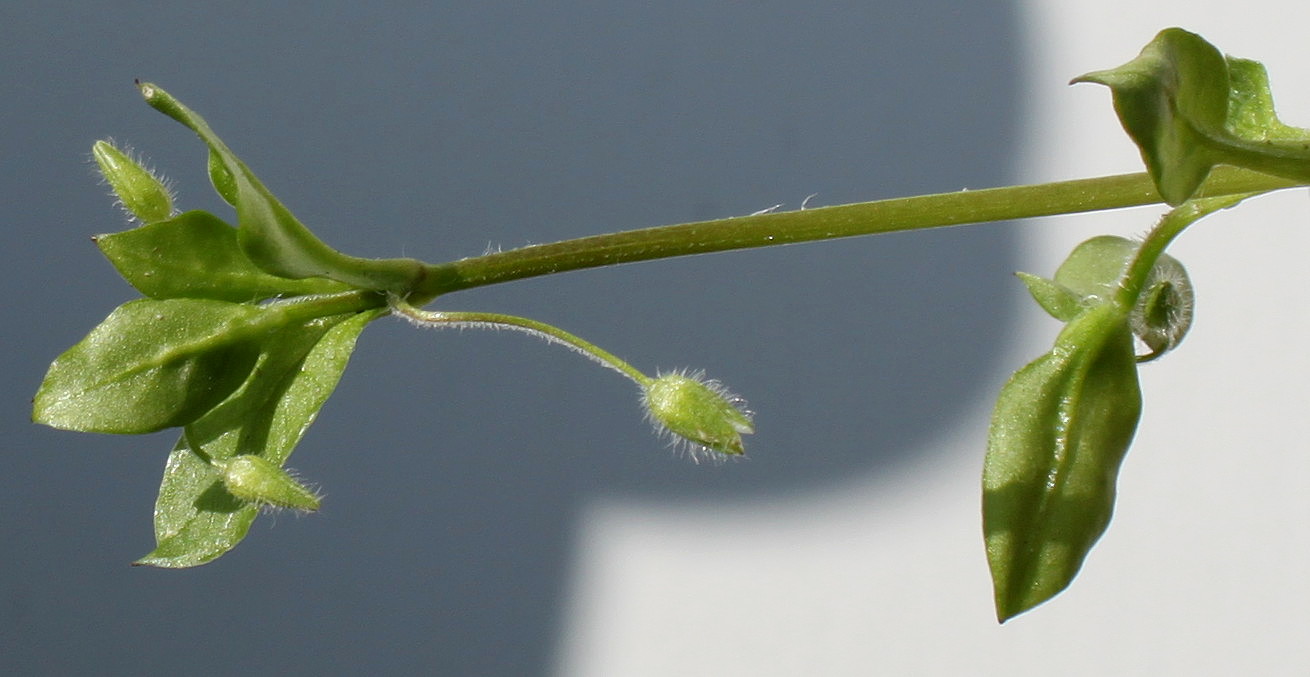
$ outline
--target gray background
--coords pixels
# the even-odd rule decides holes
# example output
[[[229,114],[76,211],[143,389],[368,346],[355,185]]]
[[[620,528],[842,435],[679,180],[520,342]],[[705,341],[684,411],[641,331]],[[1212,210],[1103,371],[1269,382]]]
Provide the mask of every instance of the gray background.
[[[173,432],[145,437],[91,436],[30,425],[30,400],[49,362],[133,293],[100,257],[87,236],[124,227],[87,163],[90,143],[108,135],[139,148],[177,184],[181,205],[231,216],[207,185],[202,146],[189,132],[140,103],[131,78],[155,81],[202,113],[282,200],[329,243],[352,254],[443,259],[600,232],[749,213],[779,203],[834,204],[1008,182],[1017,105],[1016,16],[1011,2],[901,1],[867,3],[587,2],[362,8],[356,2],[273,9],[237,3],[205,10],[182,3],[143,3],[91,11],[79,3],[7,3],[0,11],[0,59],[5,75],[0,106],[0,193],[7,217],[4,274],[12,305],[3,326],[5,471],[0,473],[0,673],[207,674],[387,671],[481,675],[540,674],[552,665],[577,508],[590,498],[614,493],[671,501],[820,492],[847,477],[913,470],[904,450],[996,387],[997,359],[1015,294],[1012,232],[1002,227],[884,236],[586,271],[462,293],[437,305],[526,315],[572,330],[647,369],[703,367],[749,399],[759,423],[745,462],[697,467],[665,450],[644,425],[632,385],[565,352],[518,335],[420,332],[389,319],[368,329],[340,387],[290,463],[327,493],[321,514],[262,516],[239,549],[206,567],[176,572],[126,566],[153,546],[149,513]]]

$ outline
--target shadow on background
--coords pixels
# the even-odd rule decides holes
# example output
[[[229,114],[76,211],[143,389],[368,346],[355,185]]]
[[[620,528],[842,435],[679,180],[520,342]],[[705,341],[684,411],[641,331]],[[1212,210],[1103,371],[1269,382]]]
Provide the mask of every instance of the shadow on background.
[[[0,566],[0,673],[352,673],[370,668],[423,674],[518,675],[545,671],[555,643],[576,510],[601,493],[667,499],[787,498],[877,474],[893,479],[915,460],[906,455],[991,389],[1009,318],[1014,237],[1003,227],[897,235],[692,258],[571,274],[453,295],[438,305],[529,315],[574,331],[647,369],[704,368],[748,398],[760,417],[748,461],[708,468],[670,457],[641,422],[633,387],[567,353],[514,335],[418,332],[388,320],[367,332],[340,389],[291,463],[327,492],[324,512],[311,518],[264,517],[241,548],[213,565],[182,572],[127,568],[151,546],[149,511],[171,435],[127,439],[74,435],[28,425],[29,400],[49,361],[130,295],[85,237],[122,226],[81,161],[95,138],[113,135],[136,144],[179,183],[182,205],[229,215],[207,188],[200,142],[138,102],[131,78],[153,79],[203,113],[276,193],[329,242],[350,253],[440,260],[603,231],[748,213],[775,205],[830,204],[1004,183],[1008,176],[1018,88],[1017,23],[1012,3],[895,2],[755,5],[694,2],[366,10],[353,3],[317,4],[313,13],[143,4],[95,13],[76,4],[20,3],[0,10],[0,56],[9,67],[0,187],[11,216],[6,285],[17,302],[5,327],[7,461],[0,503],[7,554]]]

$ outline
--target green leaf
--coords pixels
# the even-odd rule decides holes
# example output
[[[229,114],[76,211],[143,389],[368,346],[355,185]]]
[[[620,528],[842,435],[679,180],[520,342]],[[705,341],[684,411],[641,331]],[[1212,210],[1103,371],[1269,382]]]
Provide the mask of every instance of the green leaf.
[[[200,298],[242,302],[257,301],[271,297],[331,293],[350,289],[346,284],[322,278],[288,279],[267,274],[255,266],[238,247],[236,230],[213,215],[203,211],[191,211],[168,220],[109,235],[97,236],[96,244],[124,278],[145,295],[155,298]]]
[[[216,192],[230,205],[235,207],[238,199],[238,189],[236,181],[225,165],[223,157],[211,149],[207,155],[207,167],[211,182]]]
[[[1021,272],[1016,272],[1016,276],[1022,281],[1035,301],[1049,314],[1056,319],[1067,322],[1077,315],[1084,307],[1082,303],[1082,296],[1055,281],[1032,274]]]
[[[242,541],[258,512],[258,505],[236,498],[224,486],[220,470],[210,461],[230,459],[239,455],[256,455],[277,467],[283,465],[336,385],[364,326],[385,311],[375,310],[322,319],[285,329],[267,342],[252,377],[226,401],[188,427],[169,457],[155,510],[156,549],[135,563],[161,567],[190,567],[210,562]]]
[[[984,493],[983,506],[987,555],[993,578],[998,619],[1004,621],[1049,599],[1069,585],[1088,553],[1107,526],[1112,513],[1118,469],[1132,439],[1140,414],[1141,402],[1132,337],[1125,310],[1113,303],[1103,303],[1087,310],[1067,325],[1051,351],[1017,372],[1002,389],[993,417],[983,478]]]
[[[205,120],[160,88],[150,83],[140,83],[139,87],[148,104],[194,131],[209,146],[208,160],[211,180],[222,197],[237,209],[240,247],[256,266],[273,275],[288,278],[326,277],[363,289],[391,291],[403,295],[412,290],[427,273],[425,266],[417,260],[407,258],[387,259],[368,259],[345,255],[333,249],[314,236],[260,181],[211,129]]]
[[[1216,164],[1230,164],[1299,181],[1310,181],[1310,131],[1293,128],[1277,120],[1263,67],[1255,62],[1225,56],[1199,36],[1175,27],[1160,32],[1135,59],[1117,68],[1089,73],[1072,81],[1096,83],[1111,87],[1115,108],[1124,127],[1136,143],[1163,199],[1176,206],[1193,196]]]
[[[1082,300],[1097,299],[1110,299],[1115,295],[1121,279],[1135,256],[1141,243],[1116,236],[1095,236],[1078,244],[1056,271],[1055,281],[1079,296]]]
[[[1169,204],[1179,204],[1195,192],[1219,158],[1207,139],[1222,133],[1228,102],[1227,66],[1221,53],[1198,36],[1175,27],[1160,32],[1141,52],[1137,58],[1118,68],[1085,74],[1072,82],[1095,82],[1112,88],[1115,108],[1125,129],[1139,146],[1143,159],[1161,194]]]
[[[197,299],[142,299],[123,304],[81,341],[54,361],[34,399],[33,421],[59,428],[88,432],[143,433],[188,424],[218,404],[240,385],[254,366],[258,351],[257,342],[268,312],[258,306]]]
[[[1165,247],[1188,226],[1204,216],[1238,203],[1249,194],[1191,200],[1167,213],[1142,242],[1104,235],[1080,243],[1058,269],[1054,281],[1024,275],[1035,299],[1057,318],[1078,309],[1069,319],[1051,351],[1016,372],[1002,389],[992,419],[983,476],[984,531],[998,617],[1002,622],[1049,599],[1068,586],[1111,519],[1118,471],[1134,434],[1142,407],[1136,365],[1177,345],[1190,324],[1192,304],[1190,285],[1181,263],[1164,253]],[[1141,359],[1134,352],[1134,335],[1153,351]]]
[[[1310,134],[1310,130],[1287,125],[1277,117],[1266,69],[1260,62],[1228,56],[1227,58],[1230,92],[1227,126],[1238,137],[1251,141],[1281,140],[1303,145]]]

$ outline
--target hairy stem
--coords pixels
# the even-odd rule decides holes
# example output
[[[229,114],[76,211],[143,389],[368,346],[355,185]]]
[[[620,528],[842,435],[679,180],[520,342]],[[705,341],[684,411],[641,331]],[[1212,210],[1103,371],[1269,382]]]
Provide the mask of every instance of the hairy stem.
[[[619,372],[644,388],[650,384],[651,379],[620,358],[588,341],[556,327],[528,318],[495,313],[459,311],[424,311],[393,295],[388,300],[393,313],[420,327],[439,328],[506,329],[527,333],[548,342],[566,347],[603,366]]]
[[[1129,308],[1136,303],[1146,284],[1152,269],[1169,244],[1189,226],[1205,216],[1219,210],[1229,208],[1258,193],[1239,194],[1192,199],[1168,212],[1145,238],[1133,259],[1129,263],[1119,284],[1120,303]]]
[[[1163,203],[1147,173],[1139,173],[1033,185],[954,192],[777,213],[769,213],[606,234],[521,248],[427,267],[425,277],[409,297],[419,306],[445,293],[531,277],[588,268],[671,257],[882,233],[1075,213]],[[1222,167],[1214,170],[1198,195],[1214,196],[1292,188],[1305,184],[1241,169]]]

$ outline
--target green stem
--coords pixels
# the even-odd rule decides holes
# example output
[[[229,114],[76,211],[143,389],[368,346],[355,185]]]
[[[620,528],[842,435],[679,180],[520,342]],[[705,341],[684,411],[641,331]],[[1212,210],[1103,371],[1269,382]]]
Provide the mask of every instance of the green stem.
[[[332,294],[315,295],[295,298],[268,304],[266,308],[270,311],[267,315],[269,325],[279,327],[294,322],[301,322],[346,313],[352,313],[379,308],[386,305],[385,295],[364,289]]]
[[[1259,193],[1238,193],[1233,195],[1191,199],[1167,213],[1146,236],[1133,259],[1129,263],[1118,286],[1119,301],[1122,307],[1130,308],[1135,305],[1158,259],[1173,240],[1192,224],[1211,213],[1234,206],[1240,202]]]
[[[621,232],[528,247],[431,266],[410,297],[419,306],[445,293],[525,278],[601,266],[679,256],[890,232],[1057,215],[1163,203],[1148,175],[1141,173],[1041,184],[928,195],[812,209],[754,215]],[[1306,184],[1240,169],[1225,167],[1215,169],[1198,195],[1213,196],[1291,188]]]
[[[407,320],[419,326],[433,328],[449,327],[454,328],[509,329],[525,332],[549,342],[564,346],[601,365],[619,372],[644,388],[648,386],[652,379],[616,356],[588,341],[551,325],[522,317],[495,313],[460,311],[424,311],[393,295],[389,300],[392,311]]]

